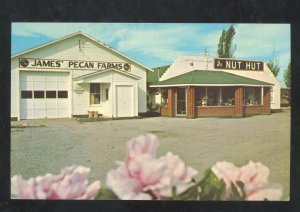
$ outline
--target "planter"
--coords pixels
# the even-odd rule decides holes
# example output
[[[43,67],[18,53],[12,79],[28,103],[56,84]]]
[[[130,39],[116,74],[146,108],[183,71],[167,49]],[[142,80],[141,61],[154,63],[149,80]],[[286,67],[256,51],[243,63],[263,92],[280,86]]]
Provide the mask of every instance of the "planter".
[[[88,118],[93,118],[94,116],[94,111],[88,111]]]
[[[98,111],[93,111],[93,116],[94,118],[98,118]]]

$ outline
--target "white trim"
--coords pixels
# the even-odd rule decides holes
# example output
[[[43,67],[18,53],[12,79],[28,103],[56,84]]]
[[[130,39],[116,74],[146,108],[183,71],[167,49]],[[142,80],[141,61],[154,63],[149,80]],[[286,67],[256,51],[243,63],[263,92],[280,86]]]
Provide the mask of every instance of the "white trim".
[[[274,88],[273,85],[270,89],[270,103],[273,104],[275,103],[274,98],[275,100],[274,95]]]
[[[258,87],[271,87],[274,85],[261,85],[245,84],[175,84],[173,85],[150,85],[150,87],[171,87],[188,86],[199,86],[197,87],[205,86],[210,87],[215,86],[213,87],[218,86],[224,86],[222,87],[231,86],[241,86]]]
[[[73,111],[73,83],[72,79],[73,75],[73,70],[70,70],[69,77],[69,95],[68,93],[69,97],[68,95],[69,101],[69,116],[72,117]]]
[[[264,103],[264,94],[263,96],[264,92],[264,88],[262,85],[261,90],[261,104],[263,107]]]
[[[75,81],[78,81],[75,83],[80,83],[87,82],[83,80],[86,78],[91,77],[96,75],[100,75],[102,74],[110,71],[119,73],[129,77],[131,77],[139,80],[140,78],[141,80],[141,77],[134,75],[130,73],[125,72],[114,69],[106,69],[108,70],[101,71],[97,71],[83,75],[80,76],[72,79]]]
[[[11,95],[11,98],[17,98],[18,100],[17,115],[18,121],[22,120],[21,119],[21,96],[20,94],[21,92],[20,77],[21,72],[18,70],[16,70],[17,73],[15,74],[17,75],[16,78],[17,85],[15,85],[18,88],[16,88],[18,92],[17,91],[17,95],[16,93],[17,97],[12,97]],[[14,85],[11,85],[11,89],[12,91],[12,86],[14,86]]]
[[[54,40],[36,47],[32,48],[29,49],[11,56],[11,59],[13,59],[20,56],[31,52],[48,46],[59,42],[75,36],[80,35],[81,35],[93,41],[99,45],[103,47],[104,47],[110,51],[115,53],[132,62],[143,68],[147,69],[146,70],[154,72],[155,71],[151,69],[134,60],[130,58],[118,51],[103,43],[88,35],[87,35],[80,31],[77,32],[66,36],[65,36],[61,38],[57,39]]]
[[[62,72],[66,72],[66,73],[71,71],[72,69],[71,70],[57,69],[35,69],[23,68],[19,68],[19,71],[22,72],[28,72],[26,71],[35,72],[57,72],[61,73]]]

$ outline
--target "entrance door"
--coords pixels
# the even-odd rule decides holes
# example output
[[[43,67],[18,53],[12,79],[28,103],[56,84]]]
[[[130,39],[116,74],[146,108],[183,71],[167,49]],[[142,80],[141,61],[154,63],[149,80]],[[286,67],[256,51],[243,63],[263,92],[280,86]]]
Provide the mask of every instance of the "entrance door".
[[[176,115],[185,115],[186,113],[186,93],[185,88],[177,88],[176,93]]]
[[[133,115],[134,102],[133,87],[132,85],[117,85],[116,87],[116,91],[117,113],[117,117],[132,117]]]

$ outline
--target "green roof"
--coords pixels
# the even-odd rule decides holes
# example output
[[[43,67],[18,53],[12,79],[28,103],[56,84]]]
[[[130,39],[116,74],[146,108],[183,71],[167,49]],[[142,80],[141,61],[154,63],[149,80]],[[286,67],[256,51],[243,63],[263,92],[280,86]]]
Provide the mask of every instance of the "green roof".
[[[206,84],[204,85],[210,84],[215,85],[219,84],[228,85],[250,85],[267,86],[271,86],[272,84],[265,82],[233,74],[221,71],[196,70],[189,72],[169,79],[155,83],[153,86],[157,87],[171,85],[169,86],[176,85],[197,85]]]
[[[151,69],[155,71],[153,72],[147,72],[147,82],[151,84],[156,83],[160,80],[159,79],[165,72],[170,66],[171,65],[165,65],[167,66],[155,67],[157,68],[153,68]]]

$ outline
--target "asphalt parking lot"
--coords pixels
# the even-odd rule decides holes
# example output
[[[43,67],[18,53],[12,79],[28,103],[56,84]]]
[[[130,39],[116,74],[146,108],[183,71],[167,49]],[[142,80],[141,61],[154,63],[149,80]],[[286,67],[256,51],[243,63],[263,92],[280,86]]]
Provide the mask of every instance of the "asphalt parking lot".
[[[287,199],[289,195],[290,163],[290,111],[267,115],[261,115],[243,118],[201,118],[193,119],[158,117],[138,119],[116,120],[80,123],[73,119],[48,119],[13,121],[11,131],[11,176],[21,174],[26,179],[48,173],[58,174],[61,168],[75,164],[91,167],[90,182],[99,178],[104,186],[107,171],[115,167],[114,162],[125,158],[125,144],[127,140],[142,134],[151,133],[157,135],[160,141],[158,156],[163,155],[170,151],[178,155],[189,165],[198,170],[201,176],[205,169],[213,165],[218,161],[225,161],[232,162],[238,165],[243,165],[249,161],[260,162],[268,166],[271,170],[269,181],[279,183],[284,186],[284,194],[283,199]]]

